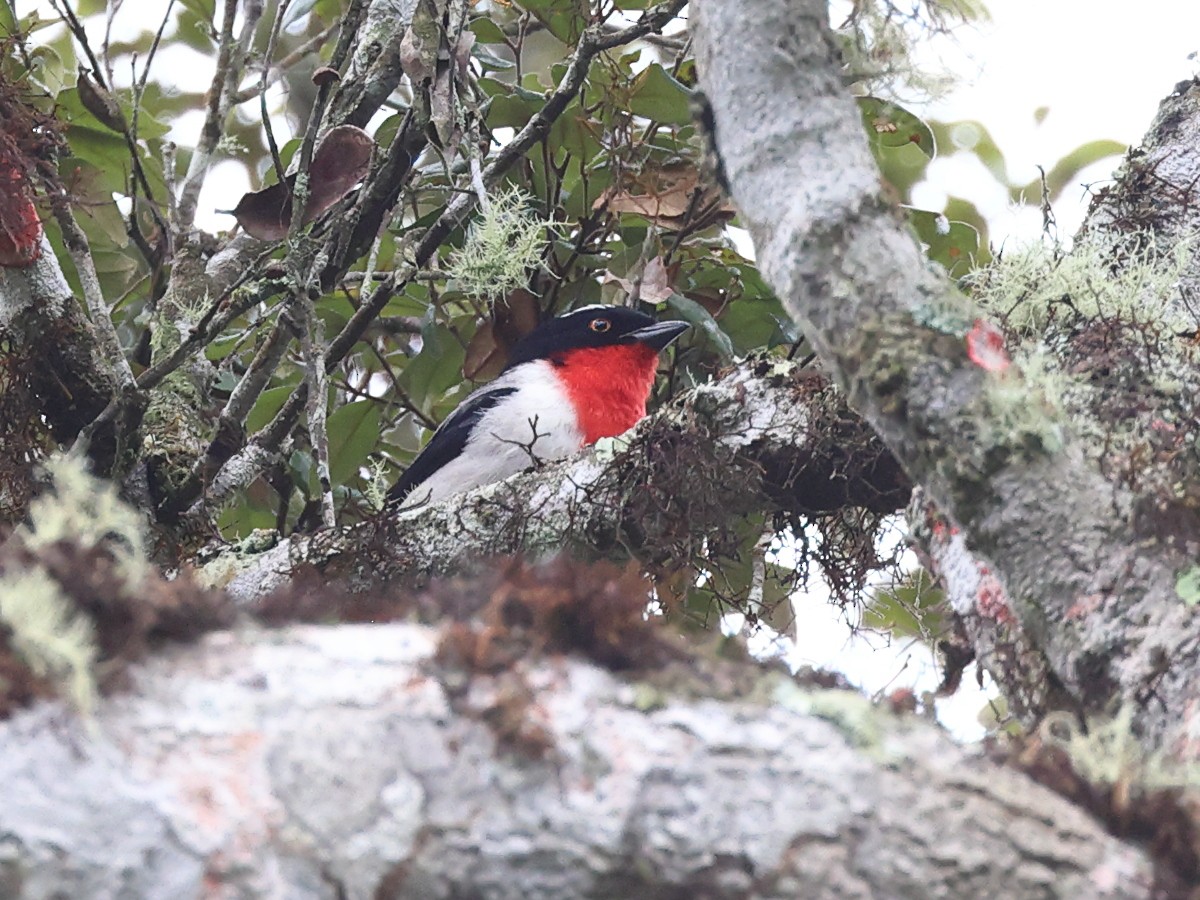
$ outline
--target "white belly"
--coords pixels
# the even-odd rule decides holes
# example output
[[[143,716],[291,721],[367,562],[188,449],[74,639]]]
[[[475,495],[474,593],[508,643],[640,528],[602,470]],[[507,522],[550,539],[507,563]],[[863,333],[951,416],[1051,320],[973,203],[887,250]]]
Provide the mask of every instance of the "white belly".
[[[497,379],[490,387],[508,386],[518,389],[483,414],[461,454],[413,489],[403,504],[405,508],[436,502],[478,486],[501,480],[540,462],[561,459],[574,454],[583,446],[583,435],[564,390],[560,388],[552,365],[544,360],[525,364]]]

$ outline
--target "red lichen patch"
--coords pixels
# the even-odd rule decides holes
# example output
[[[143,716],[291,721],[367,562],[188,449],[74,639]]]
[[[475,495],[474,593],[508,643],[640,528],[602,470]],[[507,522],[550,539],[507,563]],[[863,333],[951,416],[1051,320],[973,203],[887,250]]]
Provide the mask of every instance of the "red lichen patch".
[[[16,144],[8,135],[0,134],[0,267],[26,267],[37,260],[41,252],[42,226],[32,199],[32,189],[22,170],[16,163]]]
[[[63,191],[58,178],[57,160],[65,146],[59,123],[52,115],[39,109],[24,85],[8,82],[0,70],[0,122],[4,123],[0,135],[0,266],[21,267],[31,265],[41,254],[42,227],[33,201],[39,188],[46,195],[55,195]],[[0,40],[0,56],[8,55],[16,42],[12,36]]]
[[[1085,618],[1099,608],[1103,600],[1103,596],[1099,594],[1091,594],[1078,598],[1063,616],[1068,621],[1081,619]]]
[[[976,607],[980,615],[1003,624],[1016,624],[1016,620],[1013,614],[1004,588],[997,577],[993,575],[987,567],[981,566],[979,570],[980,578],[976,598]]]
[[[972,362],[989,372],[1001,372],[1007,369],[1011,363],[1005,348],[1004,335],[996,325],[985,319],[977,319],[966,338],[968,356]]]

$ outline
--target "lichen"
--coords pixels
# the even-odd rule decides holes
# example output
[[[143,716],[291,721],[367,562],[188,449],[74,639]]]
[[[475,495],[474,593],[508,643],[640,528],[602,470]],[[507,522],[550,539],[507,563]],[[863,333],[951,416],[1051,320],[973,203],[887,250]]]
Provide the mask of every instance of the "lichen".
[[[8,628],[12,646],[36,676],[50,678],[78,709],[86,713],[94,708],[97,690],[93,668],[97,652],[93,628],[90,621],[70,604],[50,577],[40,570],[0,574],[0,623]]]
[[[827,690],[804,689],[791,682],[780,682],[776,687],[774,699],[778,704],[794,711],[824,719],[832,724],[856,747],[867,749],[880,747],[883,742],[884,730],[881,725],[881,711],[866,697],[854,691],[837,689]]]
[[[81,458],[68,454],[59,454],[48,459],[44,468],[50,480],[50,488],[31,503],[28,523],[18,528],[14,536],[34,551],[61,541],[69,541],[82,548],[106,547],[112,555],[122,576],[131,584],[139,580],[150,570],[141,516],[122,501],[111,483],[94,477],[88,472]]]
[[[1147,242],[1140,245],[1100,238],[1077,242],[1067,254],[1061,246],[1033,242],[1004,252],[993,265],[972,271],[964,280],[977,303],[1003,319],[1009,329],[1022,339],[1042,337],[1051,326],[1079,319],[1120,318],[1129,321],[1153,321],[1169,328],[1185,328],[1172,299],[1194,249],[1194,240],[1180,241],[1168,249]]]
[[[529,270],[538,265],[545,246],[545,232],[553,224],[542,218],[531,205],[532,198],[515,187],[492,196],[480,217],[469,229],[463,248],[451,257],[450,270],[453,279],[466,294],[492,300],[503,297],[526,282]]]
[[[1134,732],[1134,708],[1128,705],[1113,717],[1089,719],[1086,727],[1081,727],[1073,715],[1063,712],[1049,714],[1038,731],[1044,739],[1063,748],[1074,767],[1089,783],[1110,786],[1123,784],[1136,786],[1141,791],[1200,787],[1200,767],[1193,763],[1185,763],[1165,753],[1149,754]]]
[[[1065,421],[1093,462],[1113,480],[1134,492],[1138,531],[1193,557],[1200,546],[1200,445],[1190,424],[1200,419],[1200,346],[1192,337],[1200,327],[1200,315],[1181,293],[1180,282],[1197,242],[1193,236],[1164,247],[1151,242],[1097,236],[1077,243],[1067,255],[1059,245],[1036,244],[1006,251],[992,265],[969,275],[966,282],[975,299],[1003,328],[1019,382],[1005,373],[988,384],[989,417],[980,426],[989,438],[1012,447],[1035,445],[1051,451],[1062,442],[1052,421]],[[1036,404],[1025,401],[1030,392],[1040,399]]]

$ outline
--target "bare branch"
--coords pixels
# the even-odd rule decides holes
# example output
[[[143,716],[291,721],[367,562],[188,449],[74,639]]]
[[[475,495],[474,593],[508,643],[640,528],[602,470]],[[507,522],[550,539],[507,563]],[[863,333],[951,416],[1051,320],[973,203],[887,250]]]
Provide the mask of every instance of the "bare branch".
[[[245,4],[242,35],[236,40],[232,30],[239,0],[224,0],[222,28],[215,70],[207,96],[206,117],[197,146],[192,156],[179,199],[179,218],[182,229],[189,229],[194,221],[199,194],[212,162],[213,155],[224,131],[224,126],[244,63],[244,56],[263,10],[262,0],[252,0]]]
[[[106,360],[112,371],[112,379],[122,392],[134,389],[134,376],[122,349],[107,305],[104,298],[87,238],[75,219],[66,196],[57,195],[51,198],[53,211],[62,233],[64,245],[71,257],[76,269],[90,316],[97,333],[97,339]]]

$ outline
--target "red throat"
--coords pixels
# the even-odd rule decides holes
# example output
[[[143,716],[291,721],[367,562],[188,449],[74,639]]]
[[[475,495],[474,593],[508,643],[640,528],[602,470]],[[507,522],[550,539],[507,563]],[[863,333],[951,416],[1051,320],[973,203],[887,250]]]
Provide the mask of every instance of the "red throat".
[[[601,438],[621,434],[646,415],[646,403],[654,380],[659,352],[647,345],[634,343],[598,348],[575,349],[554,357],[555,371],[566,387],[587,445]]]

